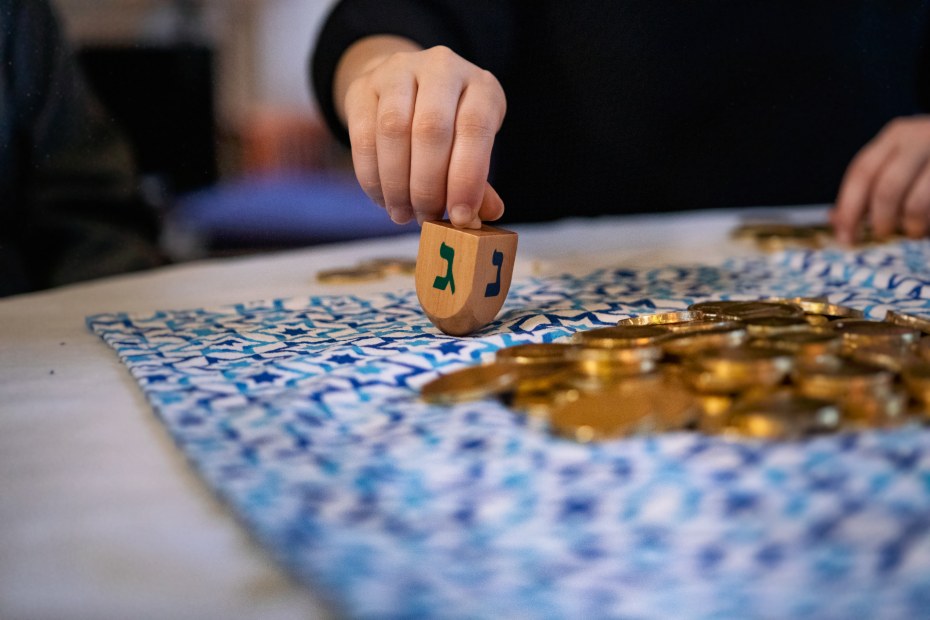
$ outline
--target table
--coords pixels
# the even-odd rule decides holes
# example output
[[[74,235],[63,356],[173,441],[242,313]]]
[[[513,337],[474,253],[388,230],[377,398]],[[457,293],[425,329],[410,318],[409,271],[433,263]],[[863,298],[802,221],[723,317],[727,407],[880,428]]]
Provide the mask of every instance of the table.
[[[412,277],[398,276],[362,285],[326,285],[315,282],[316,271],[378,256],[416,256],[416,235],[265,255],[194,262],[0,300],[0,618],[292,618],[327,617],[330,613],[320,597],[296,585],[273,563],[191,471],[114,352],[85,327],[84,317],[100,312],[208,307],[250,300],[319,294],[369,294],[413,287]],[[519,226],[520,245],[514,279],[567,272],[581,275],[597,267],[705,263],[757,252],[754,248],[730,239],[728,233],[748,212],[727,210],[656,216],[616,217]],[[802,218],[823,219],[824,206],[791,211]]]

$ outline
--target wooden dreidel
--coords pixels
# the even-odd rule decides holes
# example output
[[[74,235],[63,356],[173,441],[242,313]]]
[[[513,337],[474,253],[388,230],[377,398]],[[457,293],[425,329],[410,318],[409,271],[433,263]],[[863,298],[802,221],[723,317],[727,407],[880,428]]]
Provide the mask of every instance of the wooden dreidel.
[[[416,266],[416,288],[419,301],[425,313],[435,326],[447,334],[459,336],[468,334],[479,329],[493,320],[499,311],[509,291],[517,246],[517,233],[484,225],[479,229],[458,229],[447,221],[428,221],[423,223]]]

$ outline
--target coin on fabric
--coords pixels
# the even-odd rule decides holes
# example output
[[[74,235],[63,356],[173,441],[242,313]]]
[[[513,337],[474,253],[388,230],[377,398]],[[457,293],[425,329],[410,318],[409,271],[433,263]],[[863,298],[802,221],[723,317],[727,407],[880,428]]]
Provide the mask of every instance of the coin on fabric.
[[[797,304],[780,302],[756,301],[737,301],[719,300],[715,301],[701,302],[689,306],[689,310],[702,312],[707,316],[721,317],[728,319],[746,320],[751,318],[772,317],[803,317],[804,312]]]
[[[757,338],[755,337],[775,336],[792,332],[803,332],[810,331],[811,326],[804,317],[764,316],[745,319],[743,323],[750,337]]]
[[[918,330],[924,334],[930,334],[930,318],[921,317],[916,315],[897,312],[893,310],[887,310],[884,321],[890,323],[912,329]]]
[[[834,403],[805,397],[785,389],[759,396],[742,399],[731,410],[726,433],[748,438],[773,440],[796,439],[809,435],[837,430],[841,420],[840,410]]]
[[[778,334],[777,336],[764,338],[754,341],[752,344],[785,351],[792,354],[801,359],[814,360],[821,357],[838,355],[842,348],[842,337],[831,330],[820,330],[811,329],[809,330]]]
[[[731,317],[743,320],[748,320],[756,318],[770,318],[774,317],[791,318],[803,318],[804,312],[797,304],[789,303],[780,303],[760,301],[746,302],[732,306],[725,310]]]
[[[738,320],[728,320],[717,318],[704,318],[682,323],[670,323],[662,325],[663,328],[674,334],[692,334],[705,331],[709,331],[722,330],[736,327],[744,329],[743,322]]]
[[[708,300],[710,301],[697,302],[688,306],[688,311],[702,314],[704,317],[729,316],[728,309],[748,302],[744,300]]]
[[[802,306],[807,303],[829,303],[828,297],[824,296],[797,296],[795,297],[766,297],[759,300],[760,301],[785,304],[794,304]]]
[[[579,347],[575,344],[549,343],[528,343],[502,348],[497,351],[495,357],[496,361],[520,364],[545,364],[564,361],[568,362],[571,351]]]
[[[845,350],[850,350],[858,348],[894,348],[903,352],[909,350],[920,339],[920,332],[914,328],[881,321],[872,321],[865,319],[841,319],[830,323],[831,328],[843,337]]]
[[[705,315],[701,312],[683,311],[675,312],[640,315],[620,320],[617,324],[619,326],[629,325],[636,326],[655,326],[668,327],[672,325],[678,326],[705,319]]]
[[[384,275],[403,274],[413,275],[416,270],[416,260],[412,259],[395,257],[379,257],[361,261],[358,266],[360,268],[370,268],[380,270]]]
[[[324,270],[318,272],[316,277],[319,282],[327,284],[338,284],[359,283],[377,280],[382,278],[383,274],[380,269],[369,267],[356,267],[352,268],[343,268]]]
[[[459,369],[442,375],[421,387],[420,393],[423,400],[431,403],[444,404],[460,403],[492,397],[501,394],[514,386],[519,377],[518,368],[514,365],[492,363]]]
[[[731,347],[718,349],[705,349],[684,360],[684,379],[694,390],[703,393],[729,394],[743,392],[747,390],[772,387],[781,383],[793,367],[793,357],[788,353],[775,349],[756,347]]]
[[[568,393],[562,402],[552,409],[549,416],[550,429],[556,434],[583,442],[621,437],[658,430],[674,418],[686,418],[688,410],[694,407],[694,400],[683,390],[671,389],[660,372],[619,381],[602,390],[587,392],[579,390]]]
[[[845,398],[851,394],[863,395],[883,393],[891,389],[895,375],[881,367],[841,358],[829,358],[816,363],[797,364],[791,376],[798,392],[810,398],[832,401],[837,401]]]
[[[668,331],[657,326],[643,325],[624,325],[600,328],[584,331],[576,332],[573,337],[573,341],[586,347],[609,348],[628,348],[654,345],[669,335]]]
[[[849,394],[838,402],[842,415],[844,427],[854,429],[888,428],[899,425],[907,420],[908,412],[908,402],[907,393],[897,387],[878,389],[874,391],[860,395],[856,394]]]
[[[570,384],[573,369],[560,362],[550,364],[537,364],[521,367],[521,370],[532,370],[532,373],[521,372],[515,384],[502,396],[506,405],[512,408],[521,410],[532,416],[547,418],[549,410],[559,402],[566,392],[573,389]]]
[[[679,357],[694,355],[703,350],[733,347],[740,346],[748,341],[748,333],[742,325],[735,323],[731,323],[726,326],[692,333],[686,332],[672,334],[661,343],[662,348],[667,354]]]
[[[864,313],[860,310],[853,308],[826,302],[810,301],[799,300],[795,303],[808,315],[825,317],[829,320],[845,318],[864,318]]]
[[[581,346],[570,351],[568,358],[573,361],[573,375],[570,380],[577,386],[599,386],[606,382],[608,383],[618,378],[649,373],[656,369],[658,362],[662,357],[663,351],[658,345],[625,348],[605,348]]]
[[[908,351],[903,351],[899,348],[895,346],[889,347],[882,346],[880,347],[861,347],[850,350],[845,353],[845,357],[853,361],[881,368],[893,373],[901,373],[904,367],[917,358],[914,354]]]

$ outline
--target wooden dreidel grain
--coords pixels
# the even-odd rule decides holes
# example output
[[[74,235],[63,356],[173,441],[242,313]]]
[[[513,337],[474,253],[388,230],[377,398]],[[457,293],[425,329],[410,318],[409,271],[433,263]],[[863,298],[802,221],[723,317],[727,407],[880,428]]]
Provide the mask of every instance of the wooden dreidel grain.
[[[499,311],[509,291],[517,246],[517,233],[484,225],[479,229],[458,229],[447,221],[428,221],[423,223],[416,266],[416,288],[419,301],[425,313],[435,326],[447,334],[459,336],[473,332],[492,321]]]

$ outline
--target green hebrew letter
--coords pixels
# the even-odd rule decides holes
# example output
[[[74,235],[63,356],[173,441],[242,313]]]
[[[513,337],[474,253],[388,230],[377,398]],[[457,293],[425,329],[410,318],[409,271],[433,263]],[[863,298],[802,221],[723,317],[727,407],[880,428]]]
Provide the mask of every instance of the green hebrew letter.
[[[494,250],[491,263],[497,267],[497,272],[496,281],[486,285],[485,297],[494,297],[500,295],[500,285],[501,269],[504,257],[503,253],[497,250]]]
[[[447,262],[447,271],[445,276],[437,276],[434,281],[433,287],[440,290],[445,290],[448,285],[453,296],[455,292],[455,286],[453,274],[453,263],[455,251],[452,247],[442,242],[439,252],[441,257]]]

